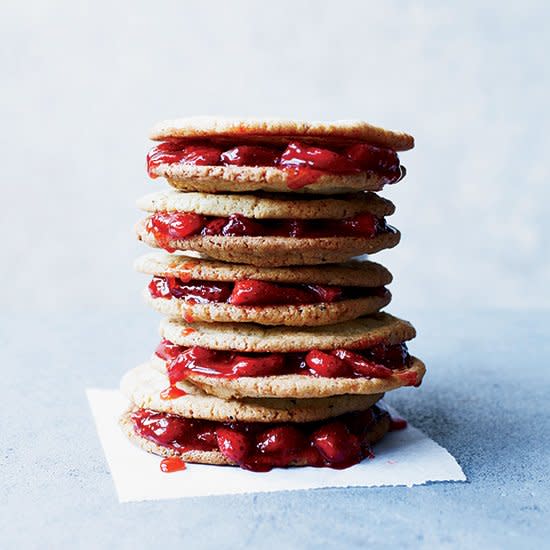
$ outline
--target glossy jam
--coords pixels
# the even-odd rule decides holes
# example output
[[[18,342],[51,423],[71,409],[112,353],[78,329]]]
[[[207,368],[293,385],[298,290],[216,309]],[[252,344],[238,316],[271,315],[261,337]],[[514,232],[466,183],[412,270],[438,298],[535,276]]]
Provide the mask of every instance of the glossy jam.
[[[161,399],[166,400],[172,400],[187,395],[187,393],[176,386],[172,385],[165,389],[160,392]]]
[[[170,298],[183,299],[189,303],[227,303],[239,306],[294,305],[301,305],[321,303],[331,303],[347,299],[362,298],[371,296],[388,297],[390,293],[383,287],[343,287],[331,285],[303,284],[284,284],[246,279],[230,282],[187,280],[169,276],[154,276],[148,287],[152,298]]]
[[[359,143],[321,148],[294,141],[289,142],[286,146],[278,147],[253,144],[240,144],[229,146],[213,141],[191,142],[187,140],[174,139],[155,145],[147,155],[147,169],[151,178],[157,177],[156,168],[161,165],[183,164],[197,166],[223,166],[276,167],[287,171],[288,187],[296,189],[314,183],[324,174],[341,175],[358,174],[364,172],[376,173],[382,180],[382,184],[393,183],[404,177],[404,171],[400,165],[397,153],[393,150],[364,143]]]
[[[160,211],[148,216],[146,223],[146,229],[148,233],[152,234],[159,245],[170,252],[175,251],[171,241],[179,241],[196,236],[254,237],[261,236],[305,238],[323,238],[346,237],[371,238],[381,233],[395,231],[387,225],[384,218],[378,218],[369,213],[362,213],[345,219],[311,219],[307,220],[299,219],[253,219],[247,218],[237,213],[227,217],[219,217],[205,216],[190,212],[170,212]]]
[[[201,231],[205,223],[205,218],[198,214],[190,212],[186,213],[172,212],[157,212],[149,217],[147,221],[146,230],[154,236],[159,246],[171,252],[175,250],[171,247],[170,242],[174,240],[181,240],[197,234]]]
[[[161,460],[160,464],[160,468],[162,472],[167,473],[172,473],[177,471],[181,471],[186,469],[186,464],[181,458],[176,456],[168,457]]]
[[[369,442],[369,433],[388,413],[375,406],[365,411],[350,413],[324,421],[303,423],[266,423],[220,422],[190,419],[140,408],[132,414],[132,420],[137,434],[160,445],[181,453],[194,450],[203,451],[219,451],[229,460],[245,469],[257,471],[267,471],[275,467],[285,467],[295,464],[341,469],[354,465],[366,457],[374,457]]]
[[[390,423],[390,431],[397,431],[405,429],[408,425],[407,421],[405,419],[398,417],[392,417]]]
[[[334,378],[340,377],[355,378],[389,378],[396,375],[406,385],[416,385],[418,382],[416,372],[406,370],[411,360],[405,343],[388,346],[380,344],[367,349],[354,351],[339,349],[330,351],[312,350],[308,352],[276,353],[251,353],[209,350],[198,346],[190,347],[177,346],[163,339],[154,353],[166,362],[169,380],[172,385],[193,374],[227,378],[270,376],[294,374]]]

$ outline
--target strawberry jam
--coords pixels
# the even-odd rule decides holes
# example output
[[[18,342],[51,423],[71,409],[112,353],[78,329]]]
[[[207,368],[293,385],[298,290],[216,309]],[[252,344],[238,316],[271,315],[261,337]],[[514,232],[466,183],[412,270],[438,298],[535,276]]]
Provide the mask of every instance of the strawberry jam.
[[[152,298],[169,298],[183,299],[190,303],[227,303],[239,306],[296,305],[337,302],[342,300],[375,296],[389,298],[389,291],[383,287],[343,287],[331,285],[305,284],[286,284],[247,279],[229,282],[190,280],[184,280],[171,276],[154,276],[148,287]]]
[[[262,236],[308,238],[324,238],[347,237],[372,238],[379,234],[394,231],[392,227],[387,225],[384,218],[378,218],[369,212],[342,219],[251,219],[237,213],[224,217],[203,216],[192,212],[170,212],[160,211],[148,216],[146,223],[146,231],[154,236],[159,246],[170,252],[175,251],[171,241],[179,241],[196,236],[255,237]]]
[[[161,142],[153,148],[147,155],[147,166],[150,177],[157,177],[153,172],[154,168],[163,164],[186,164],[198,166],[218,165],[220,163],[222,152],[221,148],[206,144],[198,144],[185,146],[183,143],[177,140]]]
[[[375,427],[382,422],[390,422],[388,413],[376,406],[364,411],[349,413],[324,421],[301,423],[222,422],[191,419],[147,409],[138,409],[132,413],[131,418],[137,434],[159,445],[181,453],[188,451],[219,451],[230,461],[245,469],[255,471],[267,471],[275,467],[286,467],[294,465],[304,465],[342,469],[358,463],[365,458],[374,456],[370,444]]]
[[[205,218],[198,214],[190,212],[185,213],[175,212],[158,212],[148,218],[146,230],[152,234],[159,245],[168,251],[172,252],[175,250],[170,245],[170,241],[175,240],[181,240],[197,234],[201,231],[205,223]]]
[[[173,457],[168,457],[163,459],[160,464],[160,468],[162,472],[167,473],[172,473],[177,471],[181,471],[186,469],[186,465],[184,461],[180,458],[176,456],[171,456]]]
[[[407,421],[405,419],[398,417],[392,417],[391,419],[389,431],[397,431],[405,429],[408,425]]]
[[[418,383],[416,372],[405,370],[410,366],[411,360],[405,343],[393,345],[377,345],[367,349],[354,351],[339,349],[327,351],[313,350],[308,352],[266,353],[239,352],[212,350],[197,346],[189,347],[177,346],[179,353],[171,342],[163,339],[155,351],[156,355],[166,362],[169,380],[172,385],[192,374],[226,378],[271,376],[293,374],[333,378],[343,377],[350,378],[388,378],[395,376],[407,385],[414,385]]]
[[[320,177],[326,174],[335,175],[347,175],[363,173],[376,173],[382,180],[382,185],[396,182],[404,176],[404,170],[400,165],[397,153],[393,150],[364,143],[354,143],[323,148],[292,141],[285,146],[278,147],[273,145],[244,144],[228,147],[224,144],[217,144],[213,141],[194,142],[183,139],[174,139],[160,143],[152,148],[147,157],[147,169],[151,178],[158,177],[157,168],[162,165],[225,166],[276,167],[286,171],[288,175],[287,182],[289,188],[296,189],[313,183]]]
[[[175,385],[171,385],[160,392],[160,398],[164,400],[172,400],[187,395],[187,393],[176,386]]]

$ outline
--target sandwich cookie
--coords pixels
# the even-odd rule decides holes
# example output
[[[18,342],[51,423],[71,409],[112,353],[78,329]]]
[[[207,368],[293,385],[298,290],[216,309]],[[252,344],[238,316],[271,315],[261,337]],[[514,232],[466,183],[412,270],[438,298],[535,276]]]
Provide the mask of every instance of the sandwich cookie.
[[[254,422],[309,422],[327,419],[350,412],[368,409],[382,398],[384,394],[338,396],[308,399],[247,398],[240,400],[230,399],[226,400],[205,393],[201,389],[186,381],[179,381],[178,386],[179,392],[166,392],[167,388],[172,389],[167,374],[149,364],[144,364],[127,372],[121,380],[121,391],[135,407],[183,416],[188,418],[217,421]]]
[[[122,415],[120,423],[124,431],[131,440],[149,452],[165,456],[177,456],[185,461],[210,464],[237,465],[250,470],[267,471],[274,467],[300,466],[304,465],[343,468],[350,466],[373,454],[370,445],[380,439],[391,427],[391,420],[387,412],[374,405],[382,396],[347,396],[327,399],[295,401],[274,399],[238,401],[226,401],[199,393],[166,400],[159,398],[159,391],[167,381],[166,377],[152,369],[146,364],[125,374],[121,387],[132,403],[130,410]]]
[[[177,387],[180,381],[190,382],[210,394],[223,398],[265,397],[282,398],[316,398],[348,394],[363,395],[383,393],[404,386],[419,386],[425,373],[425,366],[420,360],[410,355],[405,342],[415,337],[415,331],[411,324],[385,313],[378,313],[351,321],[318,327],[263,327],[255,324],[211,323],[195,323],[191,325],[181,320],[162,320],[160,330],[162,339],[152,358],[152,365],[168,374],[171,384]]]
[[[405,133],[386,130],[360,121],[311,122],[262,119],[247,120],[199,117],[161,122],[152,130],[150,138],[161,143],[152,148],[147,157],[148,172],[152,178],[165,177],[171,185],[180,190],[212,192],[243,192],[258,191],[333,194],[366,190],[379,191],[387,184],[394,183],[405,177],[405,169],[400,164],[397,152],[411,149],[414,145],[413,137]]]
[[[138,206],[150,214],[136,226],[138,238],[153,247],[163,248],[168,251],[192,251],[223,261],[261,266],[283,266],[287,265],[337,263],[365,253],[371,254],[398,244],[401,233],[386,223],[385,216],[391,215],[396,210],[392,203],[372,193],[361,193],[338,199],[308,198],[274,198],[280,196],[220,195],[166,191],[145,196],[138,201]]]
[[[154,309],[172,318],[182,318],[189,322],[201,321],[210,322],[253,322],[265,325],[310,326],[323,325],[350,320],[379,310],[390,302],[391,296],[385,285],[391,282],[392,277],[388,270],[379,264],[367,261],[323,266],[270,268],[228,263],[163,254],[149,254],[138,259],[134,265],[138,271],[154,275],[145,292],[145,299]]]

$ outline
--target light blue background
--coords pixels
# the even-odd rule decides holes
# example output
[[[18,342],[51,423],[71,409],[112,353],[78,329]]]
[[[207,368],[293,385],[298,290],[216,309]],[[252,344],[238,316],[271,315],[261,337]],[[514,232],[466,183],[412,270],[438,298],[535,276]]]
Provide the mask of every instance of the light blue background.
[[[313,2],[280,0],[276,2],[63,2],[3,2],[1,19],[2,207],[0,229],[5,241],[2,252],[0,295],[3,311],[30,309],[63,311],[99,307],[134,308],[144,279],[131,271],[132,258],[146,250],[135,242],[131,227],[140,215],[133,205],[139,194],[164,188],[160,181],[148,182],[144,168],[148,128],[159,119],[196,114],[274,115],[307,118],[362,118],[392,128],[413,132],[418,148],[401,156],[411,175],[384,195],[397,202],[398,211],[391,221],[404,232],[400,247],[375,256],[395,273],[393,311],[405,315],[410,308],[502,307],[537,308],[550,306],[549,278],[548,165],[549,133],[548,2]]]

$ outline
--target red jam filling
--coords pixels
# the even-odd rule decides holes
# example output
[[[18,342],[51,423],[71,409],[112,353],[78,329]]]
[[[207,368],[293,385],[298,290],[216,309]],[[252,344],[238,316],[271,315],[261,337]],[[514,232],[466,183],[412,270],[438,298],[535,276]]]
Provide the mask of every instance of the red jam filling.
[[[132,420],[137,434],[160,445],[182,453],[188,451],[218,451],[244,469],[256,471],[268,471],[274,467],[286,467],[298,462],[316,467],[346,468],[358,463],[365,458],[374,456],[368,440],[368,432],[388,413],[376,406],[364,411],[349,413],[324,421],[301,423],[221,422],[191,419],[141,408],[132,413]]]
[[[163,459],[160,464],[160,468],[162,472],[166,473],[170,473],[178,471],[185,470],[187,465],[185,463],[180,457],[174,456],[168,457]]]
[[[172,386],[192,374],[228,378],[270,376],[294,374],[334,378],[340,377],[353,378],[389,378],[397,375],[405,385],[418,385],[416,372],[406,370],[412,361],[405,343],[390,345],[379,344],[363,350],[353,350],[338,349],[329,351],[313,350],[306,352],[270,353],[257,353],[211,350],[197,346],[185,348],[163,338],[155,352],[157,356],[166,361],[169,380]]]
[[[173,139],[161,143],[152,148],[147,156],[147,169],[150,177],[156,178],[155,168],[164,164],[184,164],[198,166],[224,166],[277,167],[288,172],[288,188],[299,188],[313,183],[324,174],[343,175],[355,174],[365,172],[375,173],[381,177],[384,184],[394,183],[404,176],[404,168],[400,166],[398,155],[394,150],[365,143],[356,143],[349,145],[325,148],[306,145],[294,140],[284,147],[239,144],[228,149],[226,145],[210,141],[195,142],[179,139]]]
[[[160,398],[164,400],[172,400],[187,395],[187,393],[176,386],[175,385],[171,385],[160,392]]]
[[[391,417],[390,426],[390,431],[397,431],[402,430],[406,428],[408,424],[406,420],[402,418],[398,417]]]
[[[189,280],[168,276],[154,276],[148,287],[152,298],[170,298],[183,299],[191,304],[200,303],[227,303],[239,306],[300,305],[337,302],[343,300],[372,296],[387,297],[390,293],[383,287],[343,287],[331,285],[303,284],[284,284],[248,279],[239,280],[234,282]]]
[[[169,251],[174,251],[170,241],[182,240],[195,236],[218,236],[235,237],[247,236],[251,237],[262,236],[308,238],[354,237],[371,238],[381,233],[393,231],[391,227],[387,225],[384,218],[379,218],[369,213],[363,213],[343,219],[317,219],[313,220],[293,219],[251,219],[237,213],[227,217],[205,216],[190,212],[175,212],[159,211],[148,217],[146,224],[146,230],[153,235],[159,245]]]

